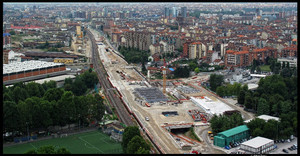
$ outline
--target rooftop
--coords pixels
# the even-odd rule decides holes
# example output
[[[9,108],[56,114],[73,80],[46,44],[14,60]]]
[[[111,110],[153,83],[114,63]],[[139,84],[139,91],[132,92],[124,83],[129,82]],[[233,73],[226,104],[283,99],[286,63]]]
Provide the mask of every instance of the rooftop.
[[[218,115],[222,114],[226,111],[228,111],[235,110],[233,109],[229,106],[222,102],[218,100],[214,101],[209,98],[205,96],[202,98],[204,99],[200,98],[191,97],[192,100],[193,98],[193,101],[197,102],[197,104],[202,106],[207,109],[212,113],[210,114],[214,114]]]
[[[221,134],[227,137],[229,137],[248,130],[250,129],[245,125],[242,125],[237,127],[221,132],[217,134]]]
[[[241,145],[249,146],[254,148],[258,148],[264,145],[273,141],[273,140],[265,138],[258,136],[252,139],[242,143]]]
[[[32,60],[31,61],[17,62],[15,62],[7,64],[3,64],[3,74],[7,74],[11,73],[22,72],[30,70],[38,69],[43,68],[56,66],[61,65],[63,65],[63,63],[58,63],[48,62]]]
[[[262,119],[266,121],[273,119],[274,120],[279,121],[279,118],[277,117],[275,117],[267,115],[261,115],[256,118],[258,118]],[[247,123],[249,122],[254,119],[250,119],[243,122]]]

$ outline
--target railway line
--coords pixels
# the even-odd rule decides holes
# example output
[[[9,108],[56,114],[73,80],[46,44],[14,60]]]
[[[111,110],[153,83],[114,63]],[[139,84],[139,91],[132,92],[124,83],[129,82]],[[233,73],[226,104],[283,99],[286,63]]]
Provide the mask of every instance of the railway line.
[[[122,122],[128,126],[130,126],[134,125],[133,118],[137,121],[138,127],[139,125],[156,149],[160,154],[164,154],[165,152],[161,147],[154,139],[152,135],[144,126],[139,120],[135,114],[129,108],[124,102],[122,99],[123,98],[119,91],[113,86],[109,79],[109,76],[106,71],[101,61],[99,61],[99,56],[98,47],[96,43],[96,41],[92,33],[88,30],[86,31],[92,43],[92,61],[93,65],[98,77],[99,81],[103,88],[106,93],[106,96],[112,105],[112,106],[116,108],[117,114],[119,118]]]
[[[115,109],[116,109],[117,113],[118,116],[121,121],[128,126],[134,125],[133,124],[133,122],[131,116],[127,110],[126,109],[120,98],[120,96],[118,92],[115,87],[111,84],[109,80],[109,76],[106,71],[101,61],[99,61],[99,56],[98,47],[96,43],[96,41],[92,33],[88,30],[87,29],[87,34],[91,40],[92,44],[92,62],[95,70],[98,76],[99,81],[103,88],[106,93],[107,97],[107,98]]]

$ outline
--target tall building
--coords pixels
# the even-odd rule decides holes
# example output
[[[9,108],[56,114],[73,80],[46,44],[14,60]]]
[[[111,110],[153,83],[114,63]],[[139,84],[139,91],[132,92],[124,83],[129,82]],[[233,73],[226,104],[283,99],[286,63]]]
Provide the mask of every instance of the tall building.
[[[170,9],[166,7],[165,6],[164,13],[164,17],[166,18],[170,16]]]
[[[185,19],[187,16],[187,7],[181,7],[181,14]]]
[[[176,7],[172,7],[172,14],[173,18],[176,17],[177,17],[178,13],[178,11]]]
[[[107,17],[108,15],[108,11],[107,7],[104,7],[103,12],[104,10],[104,17]]]

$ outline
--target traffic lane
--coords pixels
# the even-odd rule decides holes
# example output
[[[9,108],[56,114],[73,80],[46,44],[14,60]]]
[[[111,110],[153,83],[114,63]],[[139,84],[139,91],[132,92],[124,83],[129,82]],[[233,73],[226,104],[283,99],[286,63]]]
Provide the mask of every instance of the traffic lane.
[[[285,153],[281,150],[285,149],[289,152],[288,154],[297,154],[297,151],[298,149],[290,151],[290,150],[287,149],[293,145],[293,144],[297,144],[298,145],[296,136],[294,140],[292,140],[289,144],[288,142],[282,143],[278,143],[274,144],[277,145],[277,149],[274,150],[269,153],[272,154],[286,154],[288,153]]]

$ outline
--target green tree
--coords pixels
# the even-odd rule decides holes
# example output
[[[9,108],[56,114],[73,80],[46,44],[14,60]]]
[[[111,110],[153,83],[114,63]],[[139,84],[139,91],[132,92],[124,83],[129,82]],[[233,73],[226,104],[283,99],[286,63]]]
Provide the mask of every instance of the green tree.
[[[62,96],[60,100],[56,103],[58,103],[59,110],[58,115],[59,113],[59,120],[60,118],[59,125],[62,126],[66,126],[64,125],[69,124],[74,121],[76,117],[75,118],[76,109],[75,111],[74,97],[73,93],[69,91],[65,91]]]
[[[96,109],[94,117],[97,121],[101,121],[105,112],[105,108],[104,106],[102,97],[98,94],[95,95],[96,102],[97,100],[96,104],[95,111]]]
[[[244,104],[247,109],[252,109],[253,108],[252,105],[253,101],[252,103],[253,99],[251,92],[252,91],[248,91],[247,93],[246,91]]]
[[[264,114],[269,115],[270,111],[269,105],[268,105],[267,101],[263,98],[259,98],[258,102],[257,113],[259,115],[263,115]]]
[[[216,88],[219,86],[221,86],[224,80],[224,76],[223,75],[211,74],[209,80],[210,85],[210,89],[213,91],[216,91]]]
[[[24,153],[25,154],[71,154],[71,152],[64,147],[58,148],[58,149],[56,148],[52,145],[44,145],[46,146],[42,146],[36,149],[32,149]]]
[[[20,115],[17,109],[17,104],[15,102],[11,101],[4,101],[3,104],[3,130],[11,131],[15,131],[19,129],[20,123],[19,124],[20,119]]]
[[[253,136],[251,137],[262,136],[263,136],[264,132],[264,131],[259,128],[255,128],[251,135]]]
[[[194,62],[190,62],[189,65],[189,67],[190,71],[194,71],[197,66],[198,65]]]
[[[130,126],[126,127],[124,131],[121,146],[122,144],[123,151],[127,151],[127,148],[128,144],[131,140],[133,138],[136,136],[140,136],[140,132],[138,127],[136,126]]]
[[[50,88],[52,89],[48,89],[44,95],[43,97],[45,100],[52,101],[52,100],[56,101],[60,100],[62,95],[63,95],[64,91],[60,88]]]
[[[93,88],[95,84],[99,83],[98,82],[98,78],[96,73],[94,72],[89,71],[85,71],[81,76],[81,80],[83,80],[87,88]]]
[[[87,87],[83,80],[79,77],[76,77],[76,78],[72,86],[72,92],[77,96],[79,96],[85,94],[86,90],[87,92]]]
[[[293,73],[292,72],[289,68],[283,68],[281,72],[280,73],[281,76],[285,78],[287,77],[291,77]]]
[[[13,30],[8,33],[11,35],[15,35],[16,34],[15,31],[13,31]]]
[[[35,82],[30,82],[26,85],[26,89],[29,95],[29,97],[35,96],[40,97],[42,96],[40,91],[40,87],[38,86],[41,85]]]
[[[226,88],[223,86],[219,86],[218,88],[217,86],[216,92],[220,97],[224,97],[226,94]]]
[[[28,97],[29,97],[28,93],[25,89],[18,86],[16,88],[15,86],[12,92],[12,96],[11,96],[14,100],[17,104],[20,100],[24,100]]]
[[[86,99],[90,97],[88,96],[75,96],[74,99],[75,108],[76,112],[76,118],[77,116],[76,120],[80,121],[77,123],[79,124],[82,123],[80,124],[88,123],[87,120],[89,114],[88,112],[90,107],[89,107],[87,102],[88,100]]]
[[[137,135],[133,137],[129,142],[127,146],[127,148],[126,153],[129,154],[134,154],[138,152],[138,151],[140,152],[141,150],[139,151],[140,147],[141,148],[145,148],[143,149],[147,151],[146,152],[150,150],[150,147],[141,136]]]
[[[45,81],[42,85],[45,91],[47,91],[49,89],[58,87],[57,86],[57,85],[56,81],[51,80],[49,81]]]
[[[10,93],[8,92],[7,92],[3,94],[3,102],[6,101],[14,101],[13,98],[12,98]]]
[[[272,139],[276,139],[277,135],[277,126],[279,123],[275,120],[268,120],[264,125],[263,130],[264,134],[262,136]]]
[[[197,66],[194,71],[196,72],[194,73],[199,73],[200,71],[200,70]]]
[[[64,83],[64,85],[68,84],[72,85],[73,81],[72,78],[65,78]]]
[[[256,118],[247,123],[247,127],[248,127],[252,136],[254,136],[253,133],[256,128],[260,128],[258,129],[262,130],[265,124],[265,120],[258,118]]]
[[[238,103],[242,105],[243,105],[245,100],[245,91],[243,90],[241,90],[238,96]]]
[[[294,110],[291,109],[291,104],[292,106],[291,101],[280,101],[279,106],[280,104],[281,112],[285,114],[286,114]]]
[[[150,151],[145,149],[146,148],[140,147],[139,148],[134,154],[150,154]]]

